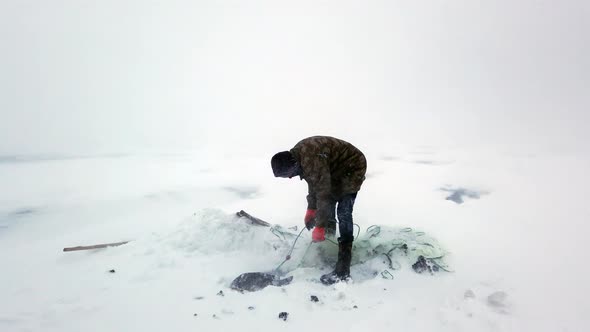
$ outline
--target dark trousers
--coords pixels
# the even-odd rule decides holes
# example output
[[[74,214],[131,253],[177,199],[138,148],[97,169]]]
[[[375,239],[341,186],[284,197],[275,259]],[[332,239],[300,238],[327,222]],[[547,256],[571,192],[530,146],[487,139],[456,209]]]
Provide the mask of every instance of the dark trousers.
[[[357,192],[352,194],[347,194],[343,196],[338,200],[334,202],[334,207],[330,210],[332,211],[332,215],[328,224],[328,228],[334,227],[332,228],[335,233],[335,227],[336,219],[334,215],[335,213],[337,215],[339,227],[340,235],[340,242],[351,242],[353,239],[353,231],[354,225],[352,216],[354,203],[357,196]]]

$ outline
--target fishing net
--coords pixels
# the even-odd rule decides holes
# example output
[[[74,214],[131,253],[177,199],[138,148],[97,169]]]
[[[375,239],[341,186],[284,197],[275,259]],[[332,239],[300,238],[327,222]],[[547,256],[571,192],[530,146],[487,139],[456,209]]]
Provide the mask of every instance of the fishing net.
[[[401,269],[406,266],[410,266],[417,272],[427,271],[432,272],[444,271],[451,272],[445,260],[447,252],[436,239],[421,231],[417,231],[411,228],[401,228],[373,225],[364,232],[358,232],[353,245],[352,267],[360,265],[366,265],[377,260],[382,262],[386,265],[381,273],[384,278],[388,278],[393,271]],[[301,239],[293,246],[287,255],[293,258],[284,262],[278,271],[285,273],[301,267],[321,267],[333,265],[337,259],[338,245],[334,238],[318,243],[313,243],[307,238]],[[298,232],[276,225],[271,228],[271,232],[284,241],[294,241],[298,239]]]

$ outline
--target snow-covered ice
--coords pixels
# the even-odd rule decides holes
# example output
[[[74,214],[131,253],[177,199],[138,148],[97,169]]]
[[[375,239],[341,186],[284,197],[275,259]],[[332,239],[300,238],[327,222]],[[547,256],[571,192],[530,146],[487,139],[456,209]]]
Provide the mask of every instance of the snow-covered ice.
[[[447,258],[454,272],[419,276],[407,264],[393,272],[392,280],[366,272],[375,264],[374,272],[385,266],[378,262],[352,267],[352,281],[326,288],[316,280],[332,266],[292,266],[288,269],[294,280],[291,285],[242,294],[228,289],[232,279],[244,272],[273,270],[283,259],[292,242],[280,239],[267,228],[253,226],[236,219],[234,213],[241,208],[282,227],[302,226],[306,188],[304,182],[273,178],[265,157],[246,157],[239,163],[222,164],[211,158],[204,161],[193,154],[169,157],[144,155],[119,158],[102,157],[0,164],[3,187],[1,201],[0,255],[3,266],[0,285],[0,326],[3,331],[141,330],[145,331],[206,329],[212,331],[242,328],[264,330],[313,328],[317,322],[342,329],[404,328],[419,331],[457,331],[576,330],[585,320],[583,314],[589,303],[584,281],[588,266],[582,262],[586,206],[580,203],[589,185],[583,175],[589,160],[573,156],[523,158],[495,155],[480,156],[480,163],[474,163],[475,152],[449,151],[453,164],[427,165],[388,160],[372,161],[370,170],[375,174],[366,181],[355,206],[355,220],[365,232],[370,225],[418,228],[437,238],[449,253]],[[459,205],[447,200],[439,188],[446,183],[489,188],[489,195]],[[129,240],[127,245],[98,250],[63,253],[62,247]],[[555,166],[566,167],[574,183],[552,176]],[[237,194],[227,187],[258,188],[255,196]],[[304,248],[309,242],[310,233],[304,230],[297,248]],[[290,313],[286,322],[277,318],[281,311]],[[242,181],[232,175],[238,171],[249,176]],[[302,249],[293,252],[293,262],[301,257]],[[320,299],[317,303],[309,301],[312,294]]]

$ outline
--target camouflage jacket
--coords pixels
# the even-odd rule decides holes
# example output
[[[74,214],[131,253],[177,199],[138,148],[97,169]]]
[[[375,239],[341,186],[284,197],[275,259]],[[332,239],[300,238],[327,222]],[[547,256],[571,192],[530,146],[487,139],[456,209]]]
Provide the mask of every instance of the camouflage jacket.
[[[307,200],[309,209],[317,209],[316,219],[318,226],[323,227],[328,220],[334,218],[334,205],[343,195],[358,192],[365,178],[366,168],[366,159],[362,152],[351,144],[342,140],[326,136],[314,136],[300,140],[290,151],[299,163],[301,172],[301,179],[308,183],[308,193]]]

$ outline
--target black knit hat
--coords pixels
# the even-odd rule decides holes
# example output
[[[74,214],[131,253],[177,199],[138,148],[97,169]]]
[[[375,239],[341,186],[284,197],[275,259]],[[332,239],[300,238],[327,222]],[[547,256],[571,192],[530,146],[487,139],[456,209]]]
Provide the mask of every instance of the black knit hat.
[[[284,151],[276,154],[272,157],[271,161],[271,165],[275,177],[291,177],[297,175],[297,162],[293,156],[290,151]]]

